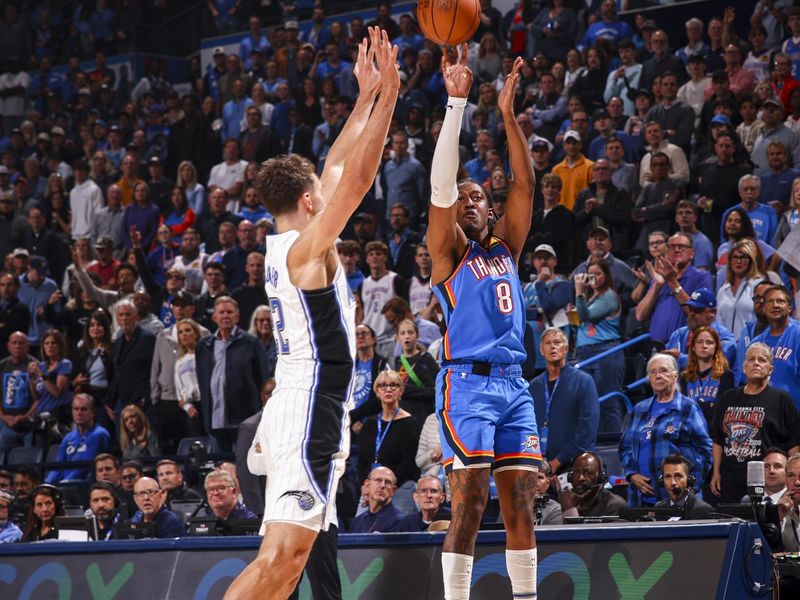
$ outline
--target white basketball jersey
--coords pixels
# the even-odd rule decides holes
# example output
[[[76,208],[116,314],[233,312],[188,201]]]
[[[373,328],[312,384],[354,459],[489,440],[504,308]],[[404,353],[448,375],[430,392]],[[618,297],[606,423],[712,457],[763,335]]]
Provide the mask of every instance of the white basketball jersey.
[[[355,314],[356,302],[350,290],[344,270],[339,263],[331,285],[318,290],[300,290],[291,283],[287,263],[288,251],[300,235],[296,230],[266,237],[265,286],[271,310],[273,330],[278,358],[275,375],[277,392],[288,388],[308,390],[338,398],[343,402],[351,402],[353,374],[355,359]]]

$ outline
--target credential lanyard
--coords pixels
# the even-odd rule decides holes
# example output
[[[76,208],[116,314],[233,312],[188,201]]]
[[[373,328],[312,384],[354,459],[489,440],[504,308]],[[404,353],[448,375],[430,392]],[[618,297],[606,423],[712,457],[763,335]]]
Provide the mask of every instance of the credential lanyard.
[[[383,421],[379,416],[377,423],[377,432],[375,444],[375,450],[373,464],[378,465],[378,460],[379,452],[385,437],[386,437],[393,422],[400,409],[399,406],[394,412],[386,427],[385,432],[383,429]]]
[[[558,385],[560,381],[560,374],[553,385],[552,394],[550,391],[547,378],[544,382],[545,406],[545,418],[543,426],[540,432],[540,442],[543,456],[546,454],[548,441],[549,429],[549,423],[551,402],[556,393]]]

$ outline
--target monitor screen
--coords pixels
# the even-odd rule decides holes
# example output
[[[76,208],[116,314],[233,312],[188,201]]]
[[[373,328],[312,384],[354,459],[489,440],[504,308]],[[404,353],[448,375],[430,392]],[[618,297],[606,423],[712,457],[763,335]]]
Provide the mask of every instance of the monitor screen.
[[[188,524],[189,536],[212,536],[219,535],[218,530],[218,519],[214,516],[204,516],[202,517],[196,517],[189,519]]]
[[[620,509],[620,518],[625,520],[634,522],[647,521],[661,521],[676,520],[685,517],[684,509],[673,507],[624,507]]]
[[[83,515],[81,516],[60,516],[55,518],[55,526],[58,532],[58,539],[69,541],[83,541],[96,540],[98,537],[96,517],[94,515],[88,516]]]
[[[134,539],[157,538],[154,523],[119,523],[113,526],[113,539]]]

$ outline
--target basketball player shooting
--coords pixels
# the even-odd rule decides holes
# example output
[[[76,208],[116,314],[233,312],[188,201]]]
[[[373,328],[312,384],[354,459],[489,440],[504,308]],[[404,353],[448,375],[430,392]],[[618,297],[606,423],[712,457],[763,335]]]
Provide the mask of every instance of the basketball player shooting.
[[[375,179],[398,94],[399,76],[396,62],[398,50],[378,28],[369,29],[369,49],[366,40],[360,44],[354,72],[360,92],[353,111],[329,153],[321,177],[317,178],[311,163],[295,154],[266,161],[260,169],[255,183],[267,208],[275,217],[278,234],[267,238],[266,280],[277,344],[276,389],[266,406],[256,436],[264,456],[267,484],[262,545],[255,560],[237,577],[226,594],[225,599],[286,599],[296,586],[318,533],[336,522],[335,493],[349,451],[348,416],[355,351],[355,303],[333,244]]]
[[[427,238],[433,264],[431,283],[445,314],[448,329],[444,339],[442,368],[437,379],[436,409],[440,419],[443,459],[452,493],[452,519],[444,541],[442,563],[446,600],[468,600],[475,543],[488,495],[490,472],[493,468],[506,530],[506,563],[515,600],[536,599],[536,550],[534,528],[534,498],[535,472],[541,464],[538,433],[528,383],[521,377],[521,365],[526,356],[524,345],[525,311],[517,264],[530,228],[535,177],[525,138],[515,119],[513,102],[522,59],[518,57],[498,99],[506,132],[512,178],[504,216],[491,226],[490,197],[478,182],[469,180],[456,183],[459,131],[472,80],[465,43],[458,58],[455,49],[442,57],[442,69],[449,98],[445,119],[435,150],[431,172],[431,200]]]

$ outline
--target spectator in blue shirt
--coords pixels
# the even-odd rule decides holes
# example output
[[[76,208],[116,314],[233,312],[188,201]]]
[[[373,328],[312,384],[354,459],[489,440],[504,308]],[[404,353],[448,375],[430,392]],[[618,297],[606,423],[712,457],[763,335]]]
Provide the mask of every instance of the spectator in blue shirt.
[[[767,148],[767,160],[770,171],[760,176],[761,188],[759,203],[768,205],[781,212],[790,205],[790,196],[793,181],[800,176],[800,169],[790,167],[788,163],[788,152],[784,144],[779,141],[772,141]],[[770,244],[771,240],[764,240]]]
[[[249,20],[249,34],[240,41],[239,52],[239,59],[243,62],[245,71],[249,71],[252,67],[251,56],[252,52],[256,49],[261,50],[265,58],[272,54],[272,49],[270,44],[266,37],[262,33],[262,24],[260,19],[256,16],[251,16]]]
[[[668,455],[678,453],[687,458],[694,467],[695,491],[698,492],[712,463],[712,444],[705,418],[697,404],[682,394],[677,386],[678,378],[677,363],[671,355],[656,354],[647,362],[647,375],[654,394],[651,398],[635,405],[629,423],[622,436],[619,447],[622,464],[626,477],[629,482],[628,499],[630,506],[651,505],[667,498],[666,490],[655,482],[661,463]]]
[[[318,83],[320,83],[329,75],[333,76],[338,86],[339,90],[345,90],[343,84],[346,79],[353,76],[353,63],[341,60],[336,43],[329,41],[325,46],[325,50],[321,55],[326,59],[317,65],[316,70],[312,67],[312,76],[316,77]]]
[[[325,17],[324,10],[320,4],[316,4],[313,10],[311,17],[312,24],[310,28],[306,29],[300,34],[299,39],[302,44],[308,43],[313,45],[318,50],[326,46],[331,37],[330,29],[325,24]]]
[[[800,324],[790,318],[791,306],[791,295],[788,289],[781,286],[774,286],[767,289],[764,293],[764,309],[768,324],[762,333],[753,339],[751,343],[760,342],[765,344],[772,350],[773,360],[773,371],[769,382],[773,387],[787,391],[796,404],[800,408]]]
[[[10,491],[0,490],[0,544],[18,542],[22,539],[23,534],[19,527],[9,519],[9,511],[10,507],[14,501],[14,496]]]
[[[408,47],[418,52],[424,47],[424,38],[414,31],[414,22],[409,14],[402,14],[399,20],[399,26],[401,34],[392,40],[392,43],[398,46],[400,56]]]
[[[617,5],[616,0],[604,0],[601,5],[600,10],[601,20],[597,21],[589,26],[577,47],[580,50],[595,46],[598,39],[605,39],[609,41],[613,47],[616,47],[619,41],[623,39],[631,39],[633,36],[633,31],[628,23],[623,21],[617,20]]]
[[[29,370],[37,403],[37,412],[55,412],[60,421],[65,421],[66,406],[70,404],[72,396],[69,387],[69,378],[72,372],[72,362],[66,358],[68,351],[66,339],[62,332],[56,329],[50,329],[42,336],[41,361],[30,366]]]
[[[89,394],[79,393],[72,398],[72,416],[74,427],[72,431],[65,436],[60,445],[58,456],[58,462],[63,464],[63,468],[50,471],[45,478],[45,482],[55,484],[63,480],[86,480],[90,474],[92,467],[69,468],[68,463],[75,461],[92,461],[98,454],[107,452],[110,442],[110,436],[107,430],[95,422],[95,410],[94,401]]]
[[[42,318],[42,311],[47,305],[52,294],[58,290],[58,286],[53,280],[46,276],[47,270],[47,260],[40,256],[31,256],[27,271],[19,278],[20,284],[18,295],[19,301],[29,309],[31,316],[29,328],[27,332],[29,343],[33,352],[40,346],[42,334],[52,326]]]
[[[133,523],[153,523],[155,528],[155,534],[157,538],[172,538],[184,536],[186,532],[183,521],[179,515],[165,507],[166,492],[160,488],[157,482],[149,477],[142,477],[136,481],[133,494],[136,505],[139,509],[128,522]]]
[[[651,280],[648,291],[636,307],[635,312],[636,319],[642,322],[650,321],[650,332],[652,341],[663,344],[667,342],[672,332],[686,324],[686,315],[682,309],[682,304],[686,303],[694,291],[700,288],[712,288],[710,272],[695,269],[691,264],[694,254],[690,238],[686,234],[678,233],[669,238],[666,257],[657,257],[652,265],[648,260],[646,264]]]
[[[397,489],[395,475],[388,467],[376,466],[371,471],[362,486],[362,499],[367,505],[367,510],[355,517],[350,526],[349,533],[397,532],[401,521],[405,515],[392,503],[392,499]]]
[[[687,313],[687,325],[676,329],[669,338],[664,353],[669,354],[677,360],[680,368],[686,367],[687,362],[688,346],[696,330],[701,327],[712,327],[721,338],[722,350],[729,364],[734,364],[735,360],[736,342],[734,333],[717,320],[717,300],[715,295],[710,289],[701,288],[692,292],[688,301],[683,304]]]
[[[741,177],[739,181],[739,193],[741,201],[737,206],[745,211],[750,219],[758,239],[769,245],[773,240],[777,229],[777,215],[775,211],[770,205],[759,202],[759,197],[761,193],[761,180],[758,176],[749,174]],[[723,213],[722,218],[721,237],[724,237],[724,225],[728,215],[734,207],[730,207]]]
[[[223,107],[222,116],[223,121],[222,136],[223,141],[230,139],[238,139],[242,129],[242,122],[244,121],[246,109],[253,104],[253,100],[245,95],[245,90],[244,83],[238,79],[232,83],[232,99],[225,103]]]

